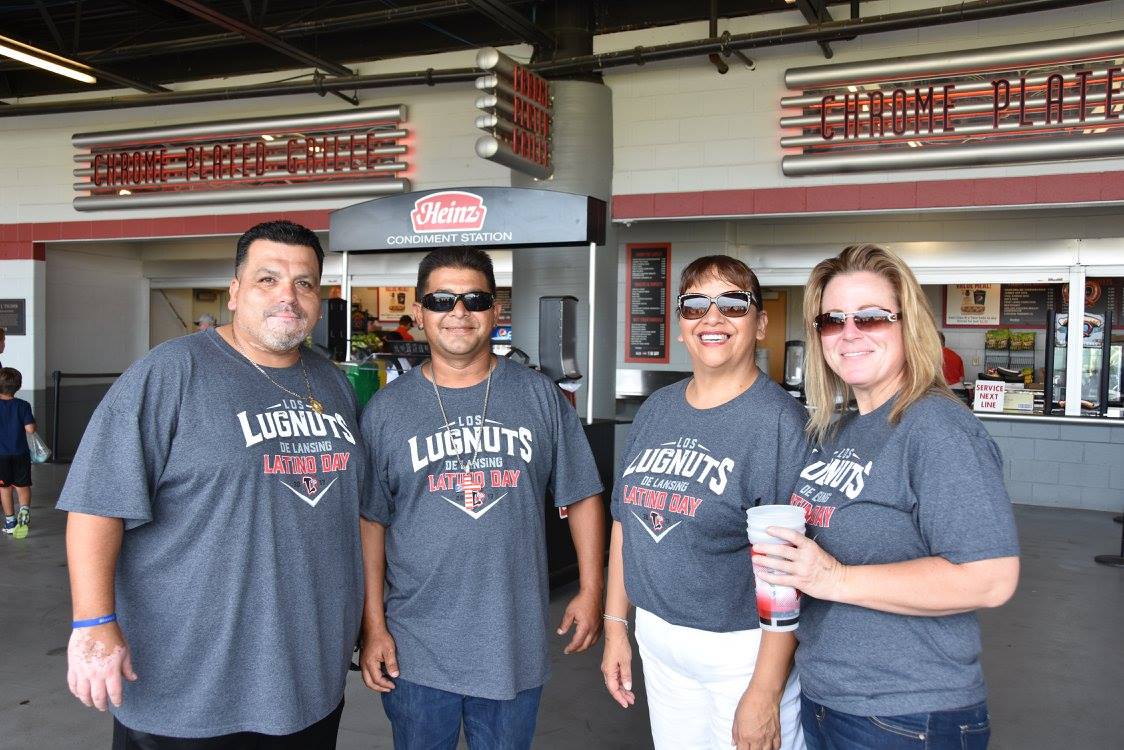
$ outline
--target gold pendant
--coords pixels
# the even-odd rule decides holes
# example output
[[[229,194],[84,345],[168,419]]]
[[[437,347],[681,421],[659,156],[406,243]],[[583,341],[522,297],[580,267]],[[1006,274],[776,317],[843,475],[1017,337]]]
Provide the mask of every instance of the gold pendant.
[[[313,397],[309,396],[308,401],[309,405],[313,411],[319,414],[322,414],[324,410],[324,406],[320,401]]]

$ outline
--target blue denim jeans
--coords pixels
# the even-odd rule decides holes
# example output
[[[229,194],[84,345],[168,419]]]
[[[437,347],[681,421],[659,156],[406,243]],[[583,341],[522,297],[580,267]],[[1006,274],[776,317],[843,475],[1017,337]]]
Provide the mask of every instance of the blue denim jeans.
[[[986,702],[953,710],[891,716],[862,716],[836,712],[803,696],[801,716],[807,750],[986,750],[990,735],[990,725]]]
[[[394,680],[395,689],[382,695],[383,706],[392,727],[395,750],[455,750],[463,722],[466,739],[470,750],[528,750],[532,743],[542,689],[538,687],[520,692],[512,700],[499,700],[474,697],[423,686],[399,678]]]

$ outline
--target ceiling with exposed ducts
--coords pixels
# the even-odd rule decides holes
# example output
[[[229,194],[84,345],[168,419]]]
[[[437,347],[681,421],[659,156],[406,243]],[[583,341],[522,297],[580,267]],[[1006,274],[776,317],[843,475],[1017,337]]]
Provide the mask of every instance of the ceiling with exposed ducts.
[[[607,69],[687,57],[705,57],[723,75],[735,64],[755,67],[746,51],[780,45],[817,45],[824,58],[833,58],[833,45],[846,45],[858,36],[1096,4],[1106,0],[973,0],[901,10],[886,2],[875,5],[882,13],[870,14],[859,0],[429,0],[8,0],[0,3],[0,117],[6,117],[310,93],[335,96],[354,105],[360,90],[408,85],[454,83],[475,80],[476,67],[384,71],[370,64],[381,60],[513,44],[532,46],[531,69],[548,78],[597,77]],[[593,53],[593,36],[700,21],[706,31],[689,40],[652,35],[653,45]],[[730,33],[726,19],[772,13],[779,17],[753,32]],[[262,75],[255,83],[228,84],[220,79],[253,74]],[[60,73],[47,72],[28,63],[53,58]],[[185,86],[189,82],[217,79],[219,83]],[[78,95],[43,100],[45,95]]]
[[[596,34],[710,19],[711,0],[547,0],[146,0],[11,0],[0,4],[0,35],[90,66],[99,81],[91,86],[0,57],[0,101],[50,94],[85,93],[124,88],[155,94],[176,82],[315,67],[327,77],[348,75],[359,62],[524,42],[536,45],[536,58],[548,60],[558,51],[545,27],[558,27],[558,14],[583,15]],[[729,18],[796,8],[784,0],[721,0],[715,3],[718,17]],[[800,5],[819,13],[823,0],[800,0]],[[849,3],[844,3],[836,17],[847,18]]]

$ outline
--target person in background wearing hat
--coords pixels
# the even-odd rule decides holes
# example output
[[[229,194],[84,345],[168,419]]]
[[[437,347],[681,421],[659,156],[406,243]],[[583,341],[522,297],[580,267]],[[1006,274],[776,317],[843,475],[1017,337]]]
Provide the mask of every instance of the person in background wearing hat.
[[[217,323],[216,318],[207,312],[199,317],[196,323],[198,331],[205,331],[216,327]]]
[[[414,325],[414,321],[412,317],[408,315],[403,315],[399,320],[399,325],[395,332],[401,336],[401,340],[406,341],[413,341],[414,337],[409,332]]]

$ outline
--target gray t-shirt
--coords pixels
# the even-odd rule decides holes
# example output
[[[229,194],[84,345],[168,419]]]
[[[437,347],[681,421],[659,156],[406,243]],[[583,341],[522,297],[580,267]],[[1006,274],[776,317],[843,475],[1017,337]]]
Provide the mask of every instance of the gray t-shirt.
[[[1011,503],[1004,486],[1000,452],[977,418],[961,405],[941,396],[926,396],[908,408],[897,426],[887,421],[894,399],[869,414],[846,416],[802,471],[791,503],[806,508],[809,535],[845,565],[883,564],[935,556],[959,563],[1019,555]],[[837,711],[864,716],[895,715],[946,710],[972,705],[986,699],[986,690],[979,661],[980,633],[975,613],[934,617],[902,615],[807,597],[803,601],[796,659],[804,692],[815,701]]]
[[[759,627],[745,513],[753,505],[783,503],[790,498],[793,480],[806,458],[805,412],[795,400],[761,372],[751,387],[731,401],[710,409],[695,409],[686,400],[687,379],[658,390],[649,397],[638,412],[627,439],[613,493],[612,514],[622,524],[625,585],[630,602],[673,624],[716,632],[731,632]]]
[[[432,384],[417,367],[376,393],[363,412],[360,427],[372,462],[371,502],[361,512],[386,527],[387,584],[385,605],[389,630],[395,639],[401,677],[407,681],[460,694],[503,700],[544,683],[548,674],[548,587],[544,516],[547,492],[560,507],[603,491],[592,454],[576,413],[547,376],[500,357],[493,372],[486,421],[480,426],[486,383],[460,389],[440,388],[448,425],[444,424]],[[459,462],[473,462],[471,476],[465,482]]]
[[[344,376],[321,356],[302,350],[313,394],[325,407],[321,416],[270,382],[214,331],[204,331],[162,344],[128,369],[109,390],[89,423],[57,505],[59,509],[124,519],[126,529],[116,572],[116,608],[139,680],[125,685],[124,702],[114,713],[123,724],[136,730],[179,737],[203,737],[246,731],[285,735],[305,728],[330,713],[339,704],[361,616],[362,569],[358,530],[360,483],[366,457],[357,442],[356,402]],[[298,394],[307,392],[300,365],[267,371],[274,380]]]

